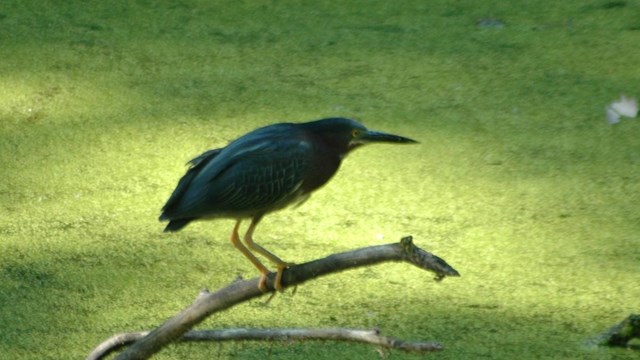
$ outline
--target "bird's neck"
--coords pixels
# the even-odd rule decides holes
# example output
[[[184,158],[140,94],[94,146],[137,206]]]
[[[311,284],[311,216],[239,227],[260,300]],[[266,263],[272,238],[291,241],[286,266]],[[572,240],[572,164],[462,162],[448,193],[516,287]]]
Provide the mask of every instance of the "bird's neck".
[[[329,181],[337,171],[340,166],[342,160],[348,151],[348,149],[342,152],[337,152],[333,144],[328,144],[320,142],[316,144],[312,157],[311,156],[310,170],[307,174],[303,183],[303,190],[307,192],[313,191],[319,188]]]

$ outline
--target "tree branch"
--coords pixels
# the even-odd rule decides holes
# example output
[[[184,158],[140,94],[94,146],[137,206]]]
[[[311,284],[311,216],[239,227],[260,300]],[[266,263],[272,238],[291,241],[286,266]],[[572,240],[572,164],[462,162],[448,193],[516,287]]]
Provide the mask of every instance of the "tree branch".
[[[404,261],[436,274],[435,280],[439,281],[448,276],[459,276],[459,273],[442,259],[414,245],[410,236],[404,238],[398,243],[368,247],[329,256],[325,258],[290,267],[284,272],[282,282],[283,286],[294,286],[324,275],[349,269],[390,261]],[[134,344],[118,355],[115,359],[147,359],[168,343],[183,336],[187,331],[213,313],[221,311],[245,301],[264,295],[258,288],[258,277],[242,281],[237,281],[224,288],[212,293],[204,292],[187,308],[138,340]],[[270,291],[274,291],[273,284],[275,274],[271,273],[268,279],[267,287]]]
[[[379,330],[346,329],[342,328],[316,329],[293,328],[289,329],[257,329],[237,328],[235,329],[207,330],[192,330],[184,334],[179,340],[184,341],[244,341],[248,340],[259,341],[329,340],[336,341],[345,341],[365,343],[376,345],[386,349],[396,349],[408,352],[422,353],[439,351],[444,348],[441,344],[433,342],[408,342],[381,335]],[[144,332],[124,333],[113,336],[102,343],[88,356],[86,360],[94,360],[102,358],[121,347],[132,343],[148,335],[149,331]]]

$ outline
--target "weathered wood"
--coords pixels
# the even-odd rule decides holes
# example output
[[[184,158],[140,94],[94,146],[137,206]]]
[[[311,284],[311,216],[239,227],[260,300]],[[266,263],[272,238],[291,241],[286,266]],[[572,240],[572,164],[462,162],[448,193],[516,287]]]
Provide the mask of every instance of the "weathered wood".
[[[379,330],[350,329],[340,328],[318,329],[297,328],[281,329],[265,329],[232,328],[216,330],[191,330],[184,334],[179,340],[184,342],[193,341],[289,341],[341,341],[366,343],[378,346],[385,349],[395,349],[407,352],[422,353],[439,351],[443,350],[443,346],[435,342],[418,342],[406,341],[381,335]],[[117,334],[100,344],[87,359],[92,360],[100,359],[121,347],[131,344],[149,334],[149,331]]]
[[[436,274],[435,280],[439,281],[448,276],[459,276],[459,273],[442,259],[415,246],[409,236],[396,243],[368,247],[333,255],[306,263],[293,266],[284,271],[282,282],[283,286],[295,286],[315,278],[344,270],[391,261],[404,261]],[[258,277],[252,279],[236,281],[228,286],[217,291],[209,293],[201,293],[190,306],[152,331],[147,333],[124,351],[118,355],[115,359],[147,359],[170,342],[180,338],[194,326],[212,314],[226,309],[235,305],[266,294],[261,292],[258,288]],[[276,275],[272,273],[268,278],[267,287],[269,291],[274,291],[273,282]],[[87,359],[98,359],[101,357],[91,357],[94,353]]]

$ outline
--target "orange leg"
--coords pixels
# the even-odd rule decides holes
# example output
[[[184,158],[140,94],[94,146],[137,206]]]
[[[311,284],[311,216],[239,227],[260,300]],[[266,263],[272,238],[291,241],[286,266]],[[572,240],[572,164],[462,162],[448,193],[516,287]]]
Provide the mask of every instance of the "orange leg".
[[[257,225],[261,219],[261,215],[253,218],[251,223],[245,235],[244,240],[248,247],[257,252],[269,260],[276,265],[277,270],[276,277],[274,284],[275,289],[281,292],[283,291],[282,280],[282,276],[285,269],[292,265],[285,262],[275,255],[253,241],[253,234]]]
[[[237,220],[236,224],[233,230],[231,237],[231,241],[234,246],[243,253],[243,254],[248,260],[252,262],[255,267],[260,271],[261,275],[259,282],[259,288],[262,292],[266,292],[266,282],[269,271],[242,243],[239,236],[238,231],[241,221],[242,220]]]

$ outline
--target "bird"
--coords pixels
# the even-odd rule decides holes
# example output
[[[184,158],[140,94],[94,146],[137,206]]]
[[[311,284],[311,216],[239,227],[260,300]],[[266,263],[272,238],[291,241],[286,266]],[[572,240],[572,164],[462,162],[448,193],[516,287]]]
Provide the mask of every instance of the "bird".
[[[329,181],[337,171],[346,155],[355,149],[370,143],[389,143],[408,144],[417,142],[409,138],[368,129],[356,120],[339,117],[335,117],[300,123],[285,122],[268,125],[254,130],[230,142],[227,146],[206,151],[188,162],[190,166],[163,207],[159,220],[168,222],[164,231],[169,232],[179,231],[193,221],[228,218],[236,220],[231,236],[231,242],[261,273],[258,286],[263,293],[267,291],[267,279],[270,272],[254,253],[261,255],[275,265],[277,270],[273,288],[283,292],[282,279],[283,271],[294,264],[284,261],[255,242],[252,237],[257,226],[265,215],[292,205],[299,205],[308,199],[310,195]],[[248,219],[252,220],[243,237],[244,245],[240,239],[239,230],[241,222]]]

